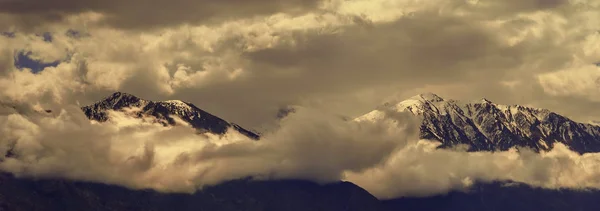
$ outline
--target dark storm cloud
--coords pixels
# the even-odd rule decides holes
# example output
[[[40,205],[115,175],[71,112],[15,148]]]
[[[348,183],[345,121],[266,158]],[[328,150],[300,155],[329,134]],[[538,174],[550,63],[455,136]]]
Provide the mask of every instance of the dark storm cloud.
[[[305,97],[319,95],[325,98],[349,92],[392,85],[397,91],[429,85],[437,85],[483,81],[477,85],[483,88],[497,84],[496,95],[504,95],[499,84],[500,80],[507,80],[521,74],[517,68],[528,62],[535,62],[539,64],[539,69],[530,69],[527,74],[546,71],[560,66],[571,58],[571,53],[563,47],[552,44],[553,35],[523,42],[510,47],[501,34],[469,18],[447,17],[431,12],[425,12],[390,23],[370,25],[369,27],[359,26],[344,27],[332,34],[320,34],[315,31],[296,32],[293,36],[294,44],[283,44],[275,47],[242,54],[249,62],[248,70],[251,75],[245,80],[240,80],[235,83],[225,83],[205,88],[199,92],[203,97],[217,93],[221,96],[233,96],[221,99],[221,101],[249,99],[246,104],[252,108],[253,102],[261,102],[257,107],[264,107],[271,103],[294,103],[298,96]],[[217,113],[228,113],[222,108],[216,108]],[[383,98],[391,92],[381,92],[379,97]],[[257,95],[240,94],[237,90]],[[251,118],[252,113],[244,112],[247,117]],[[508,23],[506,27],[511,29],[513,23]],[[276,112],[274,104],[270,112]],[[239,103],[232,102],[233,107]]]
[[[398,19],[395,15],[379,17],[376,12],[368,11],[362,16],[360,11],[327,13],[321,17],[315,13],[318,25],[310,17],[280,16],[262,19],[240,20],[205,30],[198,30],[193,27],[170,28],[160,32],[160,37],[147,32],[110,30],[79,40],[78,50],[86,48],[91,71],[82,72],[93,86],[85,88],[85,94],[73,93],[66,99],[87,104],[117,90],[132,93],[151,100],[179,99],[189,101],[210,112],[249,128],[253,128],[274,118],[280,108],[292,104],[309,104],[327,107],[340,114],[352,116],[369,111],[388,95],[403,92],[410,96],[422,91],[445,91],[452,86],[459,87],[451,93],[440,93],[448,98],[473,99],[486,97],[505,104],[527,104],[549,101],[536,100],[534,94],[516,89],[507,89],[501,82],[515,80],[527,82],[535,81],[536,74],[554,71],[570,64],[578,44],[587,31],[578,29],[577,8],[565,1],[515,0],[506,1],[482,0],[478,1],[441,1],[417,6]],[[121,24],[143,20],[126,13],[118,13],[114,6],[88,4],[84,2],[75,7],[45,5],[72,14],[87,8],[109,15],[109,21],[122,18]],[[157,17],[172,12],[179,2],[174,0],[174,5],[164,5],[165,11],[151,11],[151,4],[141,4],[134,12],[142,11],[155,12]],[[180,86],[172,84],[179,64],[189,68],[182,80],[193,78]],[[395,13],[395,9],[373,6],[380,3],[366,1],[355,5],[382,10],[381,14]],[[164,20],[173,23],[185,23],[190,17],[184,15]],[[62,89],[43,89],[39,87],[29,93],[58,92]],[[242,73],[239,77],[231,78],[229,72],[239,68]],[[224,7],[242,1],[225,1],[217,4]],[[114,3],[132,10],[130,3]],[[181,13],[186,14],[187,9],[192,10],[194,5],[187,5]],[[211,48],[210,52],[202,47],[206,41]],[[437,90],[423,90],[429,86],[437,86]],[[339,1],[341,6],[355,1]],[[38,6],[33,6],[27,11],[34,11]],[[47,82],[45,87],[57,87]],[[234,7],[231,14],[240,9]],[[252,50],[248,46],[260,46]],[[203,21],[192,18],[188,21]]]
[[[502,1],[494,0],[481,0],[477,3],[482,4],[486,7],[488,12],[499,14],[514,14],[522,12],[528,12],[544,10],[555,9],[569,4],[569,0],[506,0]]]
[[[413,18],[404,18],[393,23],[377,25],[370,28],[366,28],[354,26],[344,28],[342,33],[334,34],[297,33],[294,38],[298,42],[292,46],[285,45],[246,54],[247,58],[253,61],[254,69],[262,71],[271,70],[273,74],[288,71],[301,78],[306,77],[312,77],[314,85],[323,85],[337,78],[336,82],[355,81],[361,80],[361,84],[378,83],[382,80],[397,80],[404,78],[422,79],[433,74],[432,80],[437,80],[443,77],[449,80],[461,78],[468,69],[462,67],[478,62],[495,59],[491,55],[496,56],[500,59],[512,60],[517,56],[513,50],[502,45],[493,34],[482,29],[481,25],[472,24],[467,21],[451,17],[433,17],[425,13]],[[479,66],[483,69],[492,68],[501,68],[494,63]],[[510,66],[515,64],[503,63],[502,66]],[[318,90],[322,87],[311,87]]]
[[[61,21],[69,15],[87,12],[94,12],[106,15],[105,23],[116,27],[129,29],[134,28],[149,28],[174,25],[204,23],[217,20],[245,17],[283,12],[299,13],[316,7],[319,2],[318,0],[287,0],[281,1],[259,0],[221,0],[217,1],[209,0],[192,1],[184,0],[129,0],[125,1],[117,0],[100,1],[96,0],[11,0],[9,1],[0,1],[0,12],[14,15],[13,24],[27,27],[41,25],[45,23]]]

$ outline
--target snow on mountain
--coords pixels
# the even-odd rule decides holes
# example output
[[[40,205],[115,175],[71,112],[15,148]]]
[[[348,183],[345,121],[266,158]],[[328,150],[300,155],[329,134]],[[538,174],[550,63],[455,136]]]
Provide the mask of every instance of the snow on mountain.
[[[545,109],[534,108],[517,105],[502,105],[496,104],[486,99],[464,103],[454,100],[446,100],[432,93],[426,93],[415,96],[403,101],[386,103],[379,108],[355,119],[355,121],[380,121],[387,117],[385,111],[409,112],[420,117],[422,121],[420,128],[420,138],[442,141],[442,147],[449,147],[461,144],[469,145],[471,151],[484,151],[507,150],[513,147],[528,147],[536,151],[551,149],[554,143],[559,142],[563,143],[579,153],[592,152],[600,152],[600,126],[575,122],[565,117]]]
[[[113,110],[118,111],[131,110],[135,111],[131,114],[138,117],[151,116],[163,121],[165,125],[176,125],[175,116],[188,123],[193,127],[202,132],[207,132],[220,135],[225,134],[228,129],[232,128],[245,135],[253,139],[259,139],[258,135],[236,124],[228,122],[201,109],[190,103],[178,100],[158,101],[151,101],[142,99],[130,94],[120,92],[116,92],[110,96],[94,104],[82,107],[82,109],[87,117],[95,121],[103,122],[108,120],[108,111]]]

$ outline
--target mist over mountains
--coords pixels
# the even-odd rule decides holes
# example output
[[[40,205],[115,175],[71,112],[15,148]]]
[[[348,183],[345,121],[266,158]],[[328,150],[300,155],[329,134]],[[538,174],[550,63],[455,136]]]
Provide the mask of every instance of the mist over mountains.
[[[0,210],[201,210],[218,211],[249,210],[322,210],[415,211],[524,210],[598,210],[600,183],[599,111],[600,103],[600,0],[290,0],[266,1],[163,0],[141,1],[54,0],[50,1],[0,0]]]
[[[439,147],[454,147],[462,145],[468,146],[468,151],[505,151],[515,147],[528,148],[537,152],[550,150],[555,143],[565,144],[570,149],[579,153],[600,152],[600,126],[576,122],[549,110],[516,105],[499,105],[485,99],[478,101],[464,103],[454,100],[446,100],[433,93],[424,93],[399,102],[388,102],[373,111],[354,119],[354,121],[379,121],[383,119],[387,111],[412,113],[422,122],[419,127],[419,138],[439,141],[443,144]],[[173,117],[180,118],[201,133],[206,132],[221,135],[225,134],[229,128],[233,129],[253,139],[259,139],[259,135],[236,124],[228,122],[196,107],[192,104],[177,100],[155,102],[141,99],[130,94],[117,92],[110,96],[92,105],[81,107],[85,114],[89,119],[103,122],[108,120],[107,110],[121,111],[125,109],[138,108],[129,114],[135,117],[151,116],[156,118],[158,122],[166,126],[176,124]],[[289,108],[278,113],[278,119],[283,118],[296,110]]]
[[[0,168],[12,174],[4,176],[6,194],[17,189],[28,190],[19,193],[24,200],[7,197],[6,208],[21,206],[37,210],[46,210],[30,204],[45,203],[52,208],[75,206],[53,203],[30,193],[42,193],[82,203],[80,208],[92,209],[109,208],[117,210],[137,209],[164,210],[178,201],[188,205],[177,209],[186,210],[200,205],[193,200],[204,201],[216,210],[236,210],[230,206],[254,207],[258,210],[279,209],[294,210],[284,206],[311,209],[344,210],[345,205],[361,210],[440,210],[442,206],[423,208],[432,203],[444,204],[447,211],[466,207],[479,211],[488,206],[498,207],[518,197],[532,201],[509,208],[516,210],[531,210],[541,194],[548,199],[562,200],[565,204],[541,206],[561,211],[571,203],[579,203],[583,210],[595,206],[593,201],[571,196],[594,197],[600,185],[593,180],[600,172],[585,170],[597,164],[600,157],[593,152],[598,139],[579,139],[583,137],[596,137],[597,126],[577,123],[549,111],[521,106],[504,106],[485,101],[463,104],[431,94],[422,94],[404,101],[386,104],[369,113],[350,121],[299,107],[283,117],[277,131],[260,135],[226,121],[183,101],[149,101],[124,93],[118,92],[92,105],[58,111],[50,111],[6,105],[2,123],[8,136],[3,139],[6,154]],[[305,194],[329,196],[341,194],[345,197],[328,200],[306,198]],[[514,197],[496,197],[516,190]],[[488,197],[489,203],[476,203],[480,197]],[[108,201],[122,205],[95,205]],[[227,193],[216,198],[210,196],[222,191]],[[197,192],[192,196],[173,192]],[[319,201],[306,208],[306,201]],[[89,150],[81,152],[81,145],[87,145]],[[284,194],[292,194],[291,198],[281,199]],[[111,198],[112,193],[123,197]],[[74,190],[75,195],[64,195]],[[99,185],[97,182],[116,185]],[[240,191],[246,194],[231,195]],[[340,185],[340,180],[349,181]],[[360,204],[349,204],[350,200]]]

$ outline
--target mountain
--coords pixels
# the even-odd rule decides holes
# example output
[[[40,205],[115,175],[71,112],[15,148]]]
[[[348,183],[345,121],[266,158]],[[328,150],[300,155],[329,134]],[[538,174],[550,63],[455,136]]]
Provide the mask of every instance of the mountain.
[[[146,116],[152,116],[159,120],[166,125],[174,125],[176,123],[173,117],[177,117],[188,123],[193,127],[201,132],[207,132],[220,135],[225,134],[230,127],[252,139],[259,139],[259,135],[243,128],[236,124],[228,122],[205,111],[188,102],[184,102],[179,100],[159,101],[151,101],[139,98],[131,94],[120,92],[116,92],[108,97],[91,105],[82,107],[83,111],[88,118],[101,122],[108,121],[108,110],[121,111],[128,108],[139,108],[134,114],[139,117]]]
[[[502,211],[506,210],[517,211],[562,211],[566,210],[595,211],[600,205],[600,191],[552,190],[533,188],[523,184],[505,183],[478,184],[466,192],[456,191],[436,196],[417,198],[409,197],[380,201],[363,189],[349,182],[339,182],[323,185],[307,181],[295,180],[257,181],[241,179],[206,188],[193,194],[175,193],[161,193],[150,190],[131,190],[119,186],[96,183],[70,181],[59,179],[41,179],[19,178],[0,172],[0,211],[77,211],[82,210],[105,211],[226,211]]]
[[[572,150],[580,153],[595,152],[600,152],[600,126],[591,124],[578,123],[566,117],[548,110],[517,105],[500,105],[485,99],[479,101],[463,103],[455,100],[446,100],[433,93],[427,93],[414,96],[404,101],[386,103],[379,108],[355,119],[357,121],[374,121],[384,118],[387,111],[404,112],[409,112],[421,118],[422,122],[420,126],[420,138],[442,141],[442,147],[450,147],[462,144],[469,146],[469,151],[488,151],[507,150],[513,147],[527,147],[539,152],[541,150],[550,150],[554,144],[559,142],[564,144]]]
[[[598,199],[600,192],[596,190],[571,190],[567,189],[551,190],[531,187],[524,184],[504,182],[496,182],[485,184],[476,184],[467,191],[452,191],[448,193],[435,196],[419,198],[401,198],[383,201],[386,208],[391,211],[542,211],[565,211],[570,210],[587,211],[598,210],[600,203]]]
[[[57,179],[43,179],[17,178],[9,174],[0,174],[0,211],[73,211],[88,210],[101,211],[105,210],[116,211],[239,211],[277,211],[281,210],[290,211],[318,210],[337,211],[385,211],[383,204],[365,190],[349,182],[340,182],[323,185],[307,181],[291,180],[269,181],[254,181],[246,179],[237,180],[206,188],[193,194],[175,193],[166,194],[148,190],[132,190],[117,186],[97,183],[79,182]]]
[[[16,177],[9,173],[0,173],[0,211],[9,210],[45,211],[64,210],[107,210],[118,211],[132,210],[157,211],[164,210],[185,211],[189,210],[234,211],[240,210],[251,211],[307,210],[312,211],[430,211],[492,211],[505,210],[526,211],[543,210],[552,211],[575,210],[592,211],[600,207],[598,190],[554,190],[534,188],[526,185],[507,182],[497,182],[475,185],[467,191],[456,191],[429,197],[406,197],[380,201],[363,189],[349,182],[336,182],[328,184],[318,184],[310,181],[292,180],[260,181],[240,179],[205,188],[193,194],[161,193],[150,190],[132,190],[115,185],[50,178],[43,179]],[[388,110],[407,112],[422,117],[421,137],[440,140],[446,146],[468,144],[474,150],[502,150],[509,146],[526,146],[543,151],[556,142],[562,142],[573,148],[583,146],[582,151],[595,151],[596,139],[580,140],[581,137],[596,137],[598,127],[574,122],[550,111],[520,106],[509,106],[497,105],[485,99],[479,102],[461,103],[451,100],[445,100],[435,94],[422,94],[405,101],[387,103],[378,109],[357,119],[357,121],[384,119]],[[108,121],[108,110],[123,110],[127,108],[137,108],[133,115],[142,116],[153,116],[167,124],[177,124],[172,117],[178,117],[201,131],[219,134],[223,134],[227,128],[233,128],[251,137],[259,138],[255,134],[206,112],[189,103],[178,101],[155,102],[141,99],[129,94],[118,92],[101,101],[81,109],[91,120]],[[44,110],[21,109],[17,106],[0,104],[0,113],[48,113]],[[559,137],[573,137],[563,142]],[[533,140],[542,140],[543,144]]]

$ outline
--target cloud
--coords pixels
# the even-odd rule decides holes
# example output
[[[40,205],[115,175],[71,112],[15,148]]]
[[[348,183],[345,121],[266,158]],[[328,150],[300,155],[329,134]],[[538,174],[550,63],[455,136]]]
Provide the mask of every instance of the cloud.
[[[55,177],[122,185],[131,188],[149,188],[169,192],[192,192],[206,185],[214,185],[228,180],[252,176],[258,179],[305,179],[321,182],[344,180],[354,182],[380,198],[389,198],[405,196],[425,196],[445,193],[452,190],[464,190],[476,182],[507,181],[523,182],[533,186],[548,188],[600,188],[598,165],[600,153],[579,154],[568,150],[567,146],[557,145],[549,152],[536,153],[525,149],[500,152],[467,152],[462,149],[436,149],[438,142],[417,139],[418,121],[411,114],[386,111],[379,121],[345,121],[338,117],[307,108],[302,108],[284,118],[276,131],[265,134],[260,141],[252,141],[231,129],[224,137],[197,135],[193,129],[183,123],[175,127],[164,127],[151,118],[141,119],[131,118],[124,112],[111,112],[111,121],[104,123],[90,122],[76,106],[51,113],[39,112],[36,108],[19,106],[20,113],[9,109],[0,116],[0,127],[4,136],[0,137],[0,149],[4,152],[10,151],[10,156],[4,156],[0,165],[0,169],[25,177]]]
[[[398,147],[382,162],[363,171],[349,171],[344,173],[344,179],[353,182],[367,190],[380,199],[388,199],[402,197],[421,197],[442,194],[455,190],[466,190],[476,183],[485,183],[498,181],[523,183],[536,187],[551,189],[565,188],[582,190],[600,188],[600,182],[596,179],[600,173],[600,171],[595,170],[600,158],[600,153],[588,153],[581,155],[576,152],[569,150],[567,146],[557,142],[551,151],[537,153],[531,150],[524,148],[498,152],[468,152],[466,148],[459,146],[449,149],[437,149],[442,144],[438,141],[411,139],[409,138]],[[398,112],[387,109],[368,117],[355,120],[361,122],[388,122],[396,120],[401,121],[406,112]]]
[[[600,94],[600,68],[592,64],[577,68],[567,69],[538,76],[538,79],[545,92],[552,95],[563,96],[572,96],[583,97],[598,102]]]
[[[16,35],[12,38],[0,36],[3,73],[4,98],[25,99],[42,103],[91,103],[114,91],[125,91],[151,100],[178,99],[189,101],[212,113],[252,129],[272,120],[280,107],[292,104],[316,106],[347,116],[359,115],[369,111],[388,96],[400,92],[401,96],[408,97],[424,91],[430,91],[461,100],[468,100],[485,97],[504,104],[525,104],[548,108],[579,119],[588,118],[581,113],[593,113],[593,107],[553,104],[561,97],[543,92],[540,84],[529,84],[541,75],[599,61],[596,35],[599,6],[593,1],[497,1],[493,0],[467,1],[440,1],[379,0],[375,1],[332,1],[307,3],[307,11],[300,13],[286,13],[286,9],[273,13],[255,13],[263,15],[242,15],[209,24],[196,24],[200,19],[184,16],[173,19],[166,18],[163,26],[142,15],[150,23],[134,30],[127,30],[111,24],[110,20],[129,19],[120,23],[128,24],[143,20],[114,12],[112,6],[90,5],[85,1],[73,4],[56,4],[51,7],[67,15],[58,22],[41,22],[35,33],[50,32],[53,38],[52,42],[45,42],[33,32],[6,27]],[[31,51],[33,57],[48,61],[61,60],[62,64],[39,75],[19,74],[11,62],[15,52]],[[14,14],[7,21],[14,24],[30,16]],[[87,35],[75,38],[67,34],[74,31]],[[225,1],[216,3],[225,7],[239,2]],[[5,10],[27,3],[12,2]],[[195,3],[174,5],[194,9]],[[168,6],[155,17],[171,13]],[[153,12],[151,4],[142,4],[146,11]],[[580,98],[580,105],[594,103]],[[70,81],[79,81],[76,86]]]
[[[454,88],[445,97],[469,100],[486,97],[505,104],[529,104],[541,107],[552,107],[558,112],[573,116],[579,115],[575,110],[551,104],[552,98],[543,92],[521,92],[524,85],[508,89],[503,84],[508,81],[526,84],[535,79],[537,75],[568,68],[576,58],[587,62],[595,61],[592,54],[581,53],[583,48],[594,42],[583,40],[594,32],[594,21],[584,21],[591,15],[571,13],[577,7],[564,2],[535,8],[536,3],[532,1],[519,5],[515,2],[503,4],[499,1],[487,2],[476,5],[463,5],[456,2],[420,6],[398,1],[384,1],[390,5],[399,4],[409,8],[397,12],[397,7],[368,9],[370,4],[362,2],[361,7],[342,4],[340,11],[350,14],[365,12],[365,16],[355,16],[355,24],[336,26],[328,30],[317,28],[293,31],[271,47],[241,53],[244,62],[242,68],[248,77],[229,83],[206,87],[200,92],[205,96],[216,93],[233,96],[239,90],[264,94],[247,99],[259,99],[257,105],[250,100],[248,104],[254,110],[262,110],[253,117],[248,117],[255,121],[263,121],[260,116],[273,116],[266,112],[275,113],[280,104],[318,104],[324,108],[335,106],[335,111],[348,115],[359,115],[371,109],[387,96],[399,92],[408,97],[424,91],[444,92],[450,87]],[[250,95],[219,99],[223,104],[233,106]],[[230,118],[242,115],[242,111],[220,112],[226,108],[221,106],[214,111],[227,115],[240,112]],[[496,15],[493,10],[494,5],[509,8]],[[395,14],[383,17],[376,15],[374,11]],[[188,96],[187,91],[178,93],[183,97]],[[513,7],[522,8],[510,13]],[[581,21],[585,24],[568,24]],[[372,93],[366,96],[362,93]]]
[[[284,119],[278,131],[267,134],[257,143],[232,130],[223,137],[197,135],[190,126],[165,127],[149,119],[136,119],[119,112],[111,112],[111,122],[102,124],[89,121],[77,107],[73,106],[50,114],[30,109],[26,112],[7,114],[0,117],[0,123],[3,135],[0,145],[3,152],[11,152],[12,156],[6,156],[0,164],[0,169],[22,176],[57,177],[122,185],[133,188],[152,188],[162,191],[190,192],[207,185],[249,176],[265,179],[296,178],[327,182],[339,180],[344,171],[358,171],[380,162],[398,145],[397,141],[406,138],[405,131],[396,127],[392,130],[384,125],[370,124],[366,125],[348,124],[339,118],[304,109]],[[371,140],[372,135],[382,137]]]
[[[126,29],[153,28],[184,24],[190,24],[207,23],[235,18],[245,17],[283,12],[291,12],[300,13],[317,7],[320,1],[312,0],[307,1],[301,0],[289,0],[274,2],[261,0],[247,1],[234,0],[216,1],[185,1],[181,0],[171,1],[160,0],[146,1],[83,1],[61,0],[50,2],[36,0],[18,1],[0,1],[0,14],[4,13],[12,16],[11,20],[14,27],[30,28],[49,23],[64,21],[73,15],[89,12],[93,12],[102,15],[99,22],[120,28]]]
[[[420,197],[441,194],[453,190],[466,190],[476,182],[508,181],[524,183],[533,186],[551,189],[568,188],[575,189],[600,188],[600,182],[596,179],[600,172],[593,170],[599,161],[600,157],[598,153],[578,155],[561,144],[557,144],[552,151],[539,154],[528,150],[496,152],[477,152],[471,153],[463,151],[436,149],[440,142],[423,140],[414,142],[395,152],[384,164],[359,173],[348,173],[345,178],[366,189],[379,198],[387,199],[407,196]]]
[[[599,174],[590,168],[597,154],[575,155],[558,145],[552,152],[537,155],[529,152],[475,153],[447,150],[433,150],[435,143],[411,138],[414,128],[403,115],[389,113],[390,121],[375,123],[347,123],[337,116],[303,109],[289,115],[259,142],[245,141],[241,135],[233,133],[224,138],[197,136],[188,126],[165,128],[148,120],[135,120],[114,112],[115,122],[107,124],[89,123],[77,106],[91,103],[117,90],[131,93],[150,100],[178,99],[188,101],[218,116],[250,128],[272,121],[282,106],[297,105],[349,116],[360,115],[371,110],[389,95],[398,94],[400,99],[422,92],[434,92],[449,98],[468,100],[484,97],[503,104],[520,104],[544,107],[578,120],[600,118],[595,81],[597,69],[589,64],[598,62],[600,5],[593,0],[476,0],[462,1],[431,0],[281,1],[277,3],[262,1],[154,1],[150,3],[137,1],[102,2],[61,0],[57,2],[27,1],[0,1],[0,32],[15,32],[10,36],[0,36],[0,102],[19,102],[17,108],[0,106],[1,149],[5,151],[12,147],[17,155],[3,161],[0,168],[22,175],[53,176],[118,184],[134,188],[153,188],[165,191],[191,191],[199,186],[251,175],[263,178],[298,178],[326,181],[345,179],[356,182],[380,197],[435,194],[462,188],[475,181],[512,180],[544,187],[600,187],[594,179]],[[62,61],[55,67],[49,67],[37,74],[17,69],[13,63],[18,52],[30,52],[33,59],[47,62]],[[35,33],[51,32],[52,42],[46,42]],[[38,112],[41,108],[54,110],[52,114]],[[396,130],[397,124],[404,125],[404,129]],[[85,36],[71,36],[75,32]]]
[[[403,90],[406,97],[418,94],[413,89],[437,86],[442,91],[451,86],[456,88],[447,97],[469,99],[487,97],[509,104],[521,103],[530,104],[532,98],[515,98],[519,89],[506,89],[502,82],[507,81],[528,82],[538,74],[559,70],[568,66],[579,48],[584,46],[579,37],[593,32],[587,24],[581,25],[582,31],[576,31],[577,26],[567,24],[581,17],[570,13],[568,4],[541,5],[537,8],[533,7],[536,3],[517,5],[495,1],[482,1],[475,5],[465,5],[452,1],[451,3],[435,2],[441,5],[412,9],[395,19],[376,22],[379,16],[369,14],[362,18],[368,25],[358,24],[339,27],[329,33],[318,30],[303,30],[292,33],[294,42],[284,43],[267,48],[242,54],[251,62],[249,67],[253,74],[262,74],[261,78],[278,77],[273,82],[248,85],[260,90],[275,86],[286,88],[286,96],[309,95],[314,101],[323,100],[330,104],[339,103],[333,100],[344,94],[373,91],[380,99]],[[352,106],[356,115],[363,113],[374,107],[379,101],[367,98],[349,102]],[[493,6],[506,7],[507,11],[495,15]],[[512,13],[507,12],[514,7],[523,8]],[[545,107],[538,100],[537,106]],[[590,57],[581,57],[589,61]]]

